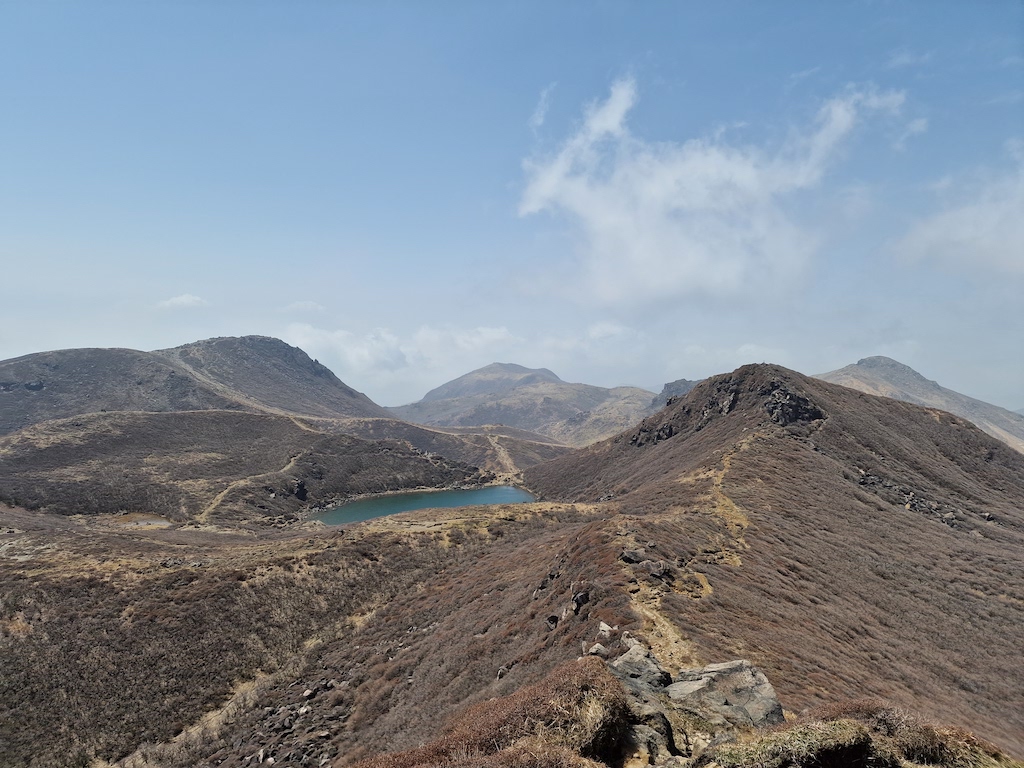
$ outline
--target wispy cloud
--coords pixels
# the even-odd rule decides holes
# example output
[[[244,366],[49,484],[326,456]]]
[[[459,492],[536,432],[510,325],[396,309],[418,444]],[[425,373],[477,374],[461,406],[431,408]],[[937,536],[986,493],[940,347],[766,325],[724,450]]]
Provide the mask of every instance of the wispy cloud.
[[[1024,152],[1019,144],[1012,144],[1007,148],[1013,159],[1013,168],[998,174],[988,174],[980,179],[959,185],[949,184],[941,192],[945,195],[953,195],[957,198],[938,212],[919,220],[895,246],[899,254],[911,260],[933,260],[975,271],[983,270],[1024,276],[1024,184]]]
[[[632,134],[626,121],[639,96],[633,79],[616,80],[606,100],[588,105],[581,127],[551,156],[526,160],[524,164],[527,182],[518,208],[521,216],[548,212],[567,217],[580,241],[581,278],[585,292],[608,304],[648,301],[657,297],[697,294],[729,295],[753,286],[764,288],[794,274],[818,249],[817,235],[799,224],[786,210],[793,194],[817,187],[846,139],[867,113],[897,113],[905,99],[902,92],[867,86],[845,90],[822,105],[811,127],[774,150],[728,143],[722,135],[682,142],[648,142]]]
[[[906,49],[901,49],[891,53],[887,59],[884,65],[886,69],[897,69],[924,65],[930,62],[932,58],[932,52],[916,53]]]
[[[789,75],[785,88],[787,91],[794,88],[806,79],[820,72],[822,68],[819,65],[814,67],[810,68],[793,73]]]
[[[1024,101],[1024,91],[1017,89],[1004,92],[986,101],[984,105],[991,106],[1010,106],[1018,104]]]
[[[327,364],[343,380],[352,385],[364,387],[389,404],[410,402],[438,384],[495,361],[523,359],[528,343],[504,327],[481,326],[469,328],[422,326],[408,334],[399,334],[387,328],[377,328],[362,333],[342,329],[325,329],[306,323],[293,323],[280,333],[281,338],[298,346]]]
[[[324,306],[314,301],[308,300],[303,300],[291,303],[281,308],[282,312],[295,314],[322,313],[327,310]]]
[[[409,363],[398,337],[386,328],[378,328],[363,334],[358,334],[345,330],[330,330],[303,323],[293,323],[282,335],[283,339],[298,346],[311,354],[315,352],[318,358],[332,359],[340,375],[365,374],[380,371],[395,371],[408,367]]]
[[[551,96],[558,82],[553,82],[546,86],[542,91],[537,104],[528,122],[530,129],[535,133],[543,126],[550,106]]]
[[[928,130],[929,124],[927,118],[919,118],[909,121],[894,143],[894,148],[901,151],[905,149],[907,141],[914,136],[922,134]]]
[[[168,309],[181,309],[198,307],[208,305],[208,302],[200,297],[192,294],[183,294],[158,302],[157,307]]]

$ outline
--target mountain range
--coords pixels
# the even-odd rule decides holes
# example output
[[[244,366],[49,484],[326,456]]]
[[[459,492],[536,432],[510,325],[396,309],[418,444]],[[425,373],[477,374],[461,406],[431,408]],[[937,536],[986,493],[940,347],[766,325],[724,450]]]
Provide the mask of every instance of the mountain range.
[[[265,336],[212,339],[152,353],[118,349],[81,349],[39,353],[0,363],[0,501],[64,512],[107,513],[141,508],[176,521],[213,521],[218,519],[287,522],[305,507],[364,493],[487,482],[497,474],[515,475],[530,463],[547,459],[567,450],[546,437],[498,427],[448,431],[403,423],[298,349]]]
[[[1024,455],[944,410],[869,394],[763,363],[703,380],[609,438],[573,450],[511,426],[429,427],[396,421],[283,341],[243,336],[152,353],[77,349],[0,363],[0,414],[8,432],[0,440],[0,735],[4,765],[151,768],[275,765],[373,768],[471,765],[505,767],[845,765],[1021,767],[1008,754],[1024,755],[1024,699],[1019,652],[1024,599]],[[399,488],[487,483],[502,464],[539,498],[537,503],[412,512],[336,528],[301,521],[303,510],[332,498]],[[550,371],[490,366],[425,396],[424,403],[471,402],[500,386],[503,401],[530,392],[566,393]],[[731,669],[742,680],[726,694],[714,682]]]

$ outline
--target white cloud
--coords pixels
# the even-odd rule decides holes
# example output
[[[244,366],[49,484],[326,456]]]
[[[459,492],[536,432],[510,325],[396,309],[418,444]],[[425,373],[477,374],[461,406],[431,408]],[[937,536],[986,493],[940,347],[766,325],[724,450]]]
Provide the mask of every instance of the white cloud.
[[[732,145],[721,135],[681,142],[648,142],[631,134],[625,120],[638,99],[635,81],[626,78],[613,83],[608,100],[588,105],[582,125],[553,156],[524,161],[527,182],[520,204],[520,216],[550,212],[568,217],[580,239],[581,292],[609,305],[691,294],[729,295],[753,287],[763,288],[792,276],[816,252],[818,237],[795,221],[786,209],[792,194],[817,187],[844,142],[867,112],[897,113],[904,100],[903,92],[866,87],[850,88],[823,104],[812,127],[773,151],[752,146]]]
[[[422,326],[409,334],[401,336],[384,327],[358,333],[342,329],[328,330],[305,323],[292,323],[279,335],[286,341],[299,347],[328,366],[346,383],[362,389],[379,402],[396,405],[419,399],[425,392],[439,384],[492,362],[521,360],[528,349],[526,341],[510,332],[507,328],[483,326],[472,328]]]
[[[168,309],[177,309],[190,308],[208,305],[208,302],[200,297],[190,294],[183,294],[158,302],[156,307]]]
[[[380,371],[395,371],[408,367],[408,361],[397,337],[387,329],[375,329],[360,336],[346,330],[327,330],[303,323],[292,323],[281,337],[319,359],[330,359],[338,368],[335,372],[342,377],[354,374],[360,375]]]
[[[1024,161],[1018,144],[1009,144],[1008,149],[1015,165],[1005,172],[961,185],[956,199],[940,211],[917,222],[895,246],[897,253],[911,260],[933,260],[970,268],[1024,275]],[[946,185],[941,192],[949,196],[951,185]]]
[[[820,66],[816,66],[804,70],[793,73],[789,76],[785,89],[786,91],[790,91],[798,85],[804,80],[820,72],[822,68]]]
[[[552,82],[546,87],[542,91],[537,104],[529,120],[528,125],[535,134],[543,125],[550,106],[551,95],[558,83]]]
[[[918,54],[906,49],[902,49],[891,53],[885,64],[885,68],[890,69],[896,69],[923,65],[929,63],[932,58],[932,53],[928,52]]]
[[[985,106],[1012,106],[1021,103],[1024,99],[1024,91],[1018,89],[1004,92],[992,98],[985,102]]]

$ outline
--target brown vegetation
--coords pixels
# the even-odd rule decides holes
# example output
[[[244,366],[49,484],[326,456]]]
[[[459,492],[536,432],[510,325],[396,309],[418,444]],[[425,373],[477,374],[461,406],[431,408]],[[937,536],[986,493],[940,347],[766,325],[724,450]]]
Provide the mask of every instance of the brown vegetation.
[[[1012,753],[1024,754],[1019,629],[1024,623],[1024,457],[950,415],[852,392],[769,366],[753,366],[708,381],[626,434],[527,471],[527,483],[553,501],[509,507],[417,512],[336,530],[225,532],[180,528],[111,532],[97,520],[5,510],[0,524],[0,743],[10,744],[11,765],[59,766],[96,756],[130,768],[252,765],[257,755],[285,766],[326,764],[580,766],[611,758],[588,734],[614,731],[615,718],[586,719],[588,694],[615,710],[593,662],[571,666],[603,622],[611,628],[602,640],[612,657],[621,652],[620,632],[645,635],[669,669],[746,657],[767,673],[785,707],[794,713],[851,698],[880,697],[929,719],[971,730]],[[721,765],[773,760],[782,766],[850,745],[865,755],[895,754],[902,759],[1002,760],[997,751],[955,730],[914,725],[884,733],[882,709],[813,713],[746,756],[747,743],[715,752]],[[337,455],[322,449],[295,463],[311,476],[346,461],[340,442]],[[43,429],[34,450],[47,457]],[[57,452],[85,450],[58,441]],[[798,751],[817,738],[818,752]]]
[[[1022,754],[1024,726],[1018,635],[1024,615],[1024,457],[957,417],[829,385],[771,366],[751,366],[704,383],[629,433],[527,471],[527,484],[547,497],[572,502],[612,497],[628,518],[635,542],[657,542],[647,556],[666,565],[653,608],[709,659],[748,657],[764,670],[789,708],[796,710],[849,697],[881,696],[942,722],[958,723]],[[710,548],[698,543],[709,535],[716,541]]]
[[[221,411],[197,411],[182,413],[117,413],[93,414],[39,424],[0,439],[0,499],[9,504],[67,514],[90,514],[143,511],[165,516],[172,520],[283,522],[296,519],[300,509],[360,494],[488,481],[492,476],[468,465],[423,453],[393,441],[368,441],[341,434],[327,434],[289,417]]]

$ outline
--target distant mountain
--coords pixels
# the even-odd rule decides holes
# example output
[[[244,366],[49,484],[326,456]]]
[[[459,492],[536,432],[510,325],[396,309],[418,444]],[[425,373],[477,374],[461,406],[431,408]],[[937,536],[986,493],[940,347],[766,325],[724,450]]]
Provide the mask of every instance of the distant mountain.
[[[1019,451],[1024,452],[1024,416],[948,389],[926,378],[910,367],[884,356],[875,356],[862,359],[855,364],[827,373],[817,374],[815,378],[849,387],[866,393],[884,396],[946,411],[967,419],[988,433]]]
[[[686,394],[703,380],[694,380],[680,379],[665,384],[662,390],[652,401],[652,408],[659,409],[665,406],[672,397],[680,397]]]
[[[183,368],[202,384],[242,404],[259,410],[330,418],[361,417],[388,417],[388,413],[365,395],[344,384],[327,367],[312,359],[303,351],[275,338],[255,336],[208,339],[152,353]]]
[[[273,338],[250,336],[207,340],[153,353],[122,349],[75,349],[33,354],[0,363],[0,502],[69,514],[146,509],[176,521],[216,519],[265,523],[293,519],[303,506],[325,503],[351,495],[486,481],[497,475],[515,477],[524,467],[562,455],[570,449],[546,437],[512,429],[448,429],[424,427],[400,421],[297,348]]]
[[[474,426],[500,424],[539,433],[573,446],[582,446],[616,433],[638,421],[653,410],[651,404],[653,393],[637,387],[618,387],[609,389],[585,384],[566,383],[548,369],[531,369],[513,364],[495,363],[460,377],[431,391],[420,402],[387,409],[396,417],[419,424],[435,426]]]
[[[257,411],[334,418],[357,417],[389,417],[388,412],[346,385],[325,367],[310,359],[303,351],[271,337],[216,338],[158,352],[91,348],[42,352],[0,362],[0,435],[41,421],[103,411],[165,412],[214,409]]]

